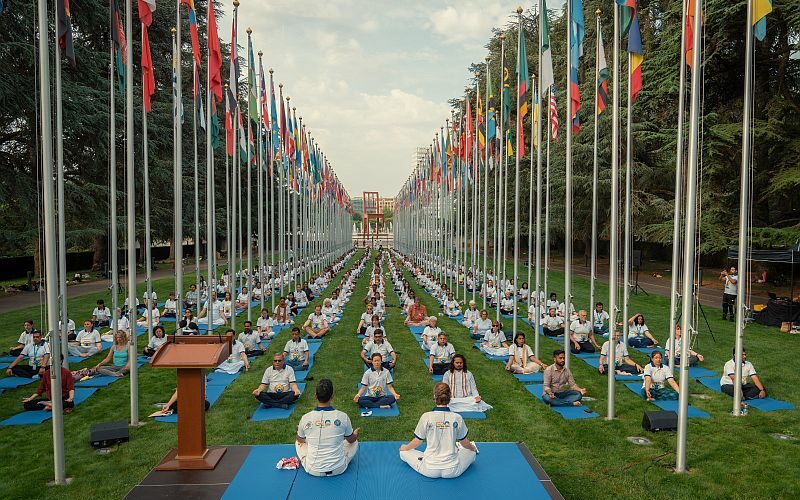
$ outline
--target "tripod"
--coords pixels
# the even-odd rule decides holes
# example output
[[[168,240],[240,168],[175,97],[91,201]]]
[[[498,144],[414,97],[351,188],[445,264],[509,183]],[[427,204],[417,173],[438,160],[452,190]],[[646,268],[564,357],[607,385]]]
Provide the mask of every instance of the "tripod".
[[[699,287],[695,284],[695,297],[697,297],[696,302],[699,310],[711,336],[714,343],[717,343],[712,329],[708,321],[706,314],[702,305],[699,300]],[[681,296],[677,304],[678,308],[678,314],[676,318],[676,323],[680,322],[681,317],[682,313],[682,309],[680,305],[682,300]],[[699,329],[695,331],[699,333]]]
[[[649,296],[649,293],[640,286],[639,281],[639,273],[640,269],[639,266],[635,266],[635,281],[632,288],[633,293],[638,296],[639,292],[641,292],[645,295]]]

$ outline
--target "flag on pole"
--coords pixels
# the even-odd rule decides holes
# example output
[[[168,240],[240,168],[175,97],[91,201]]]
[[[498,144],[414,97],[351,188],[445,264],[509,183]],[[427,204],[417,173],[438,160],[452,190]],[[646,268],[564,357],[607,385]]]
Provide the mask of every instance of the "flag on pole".
[[[495,109],[496,105],[491,77],[491,72],[487,70],[487,86],[488,90],[487,105],[487,141],[489,144],[489,148],[491,151],[491,142],[495,139],[497,123],[496,116],[496,111]]]
[[[558,125],[559,127],[558,112],[556,102],[556,89],[554,85],[549,88],[550,97],[549,102],[549,109],[550,121],[551,135],[554,142],[558,142]]]
[[[149,28],[152,23],[152,15],[156,8],[156,0],[138,0],[138,12],[140,21],[142,25]]]
[[[270,93],[271,97],[270,110],[270,123],[272,136],[273,156],[276,156],[280,147],[280,139],[279,126],[275,95],[273,78],[271,73],[270,80]]]
[[[484,133],[483,125],[484,125],[483,105],[480,92],[480,88],[476,90],[477,96],[477,107],[476,111],[477,125],[477,134],[478,146],[479,150],[484,151],[486,139]]]
[[[187,6],[190,34],[194,59],[198,68],[202,68],[200,52],[199,36],[197,22],[194,0],[181,0],[181,2]]]
[[[258,114],[258,99],[256,94],[257,90],[257,86],[255,62],[252,41],[250,34],[248,34],[248,115],[254,127],[257,122]]]
[[[541,63],[540,88],[544,89],[548,89],[555,83],[554,78],[552,57],[552,53],[549,41],[549,23],[547,15],[547,9],[546,0],[542,0],[542,12],[540,16],[540,22],[542,33],[542,43],[540,52],[541,56]]]
[[[752,11],[752,22],[755,36],[759,41],[763,41],[766,35],[766,16],[772,12],[773,8],[773,0],[753,0]]]
[[[112,21],[112,37],[114,44],[115,62],[115,66],[117,77],[117,81],[120,93],[123,93],[125,88],[125,74],[127,61],[126,40],[121,19],[118,2],[115,0],[113,4]]]
[[[223,98],[223,93],[221,72],[222,66],[222,58],[216,24],[215,13],[213,5],[213,0],[208,0],[208,10],[207,14],[208,30],[209,72],[210,91],[214,93],[216,103],[222,102]]]
[[[532,80],[532,90],[534,103],[533,110],[533,129],[538,130],[539,123],[540,119],[540,96],[539,91],[535,83],[535,74],[534,76],[534,80]],[[539,149],[539,140],[538,133],[532,133],[532,145],[534,149]]]
[[[585,34],[585,26],[583,10],[583,0],[571,0],[571,11],[570,28],[569,32],[571,57],[570,79],[571,91],[571,118],[573,135],[579,133],[580,129],[580,122],[579,111],[581,107],[578,71],[580,64],[580,59],[583,54],[583,42]]]
[[[597,111],[598,115],[603,113],[607,106],[608,102],[608,88],[609,71],[607,65],[601,31],[598,31],[598,61],[597,102]]]
[[[231,38],[230,61],[229,83],[229,87],[234,96],[234,100],[232,103],[234,109],[238,108],[238,100],[239,96],[238,89],[238,85],[240,73],[239,69],[238,54],[237,28],[238,20],[238,7],[234,7],[233,19],[231,27]]]
[[[143,93],[143,102],[144,108],[147,113],[151,112],[151,98],[155,93],[155,82],[153,70],[153,64],[151,56],[147,26],[143,22],[142,27],[142,54],[141,58]]]
[[[68,0],[58,0],[57,7],[57,33],[59,46],[64,52],[64,54],[69,61],[72,67],[76,68],[76,60],[73,43],[70,6]]]
[[[468,163],[469,157],[473,150],[474,138],[474,134],[471,103],[468,95],[467,97],[466,115],[465,138],[465,142],[466,142],[463,153],[465,161]],[[472,162],[476,162],[474,158]]]
[[[182,100],[178,100],[177,70],[178,66],[177,55],[177,41],[175,41],[173,36],[173,47],[172,70],[172,79],[173,101],[173,117],[180,119],[180,123],[184,124],[184,110]]]
[[[229,157],[233,156],[234,147],[233,128],[233,121],[235,114],[235,106],[233,93],[229,87],[226,91],[225,108],[226,147],[226,152]]]
[[[631,25],[628,36],[628,51],[630,55],[630,84],[631,100],[635,102],[642,87],[642,77],[643,49],[639,24],[638,12],[635,8],[635,0],[632,0],[634,7],[633,15]]]
[[[509,129],[511,108],[510,87],[510,71],[508,65],[508,59],[503,53],[502,64],[503,77],[502,82],[502,115],[501,117],[503,125],[506,130]]]
[[[200,81],[200,67],[195,63],[193,72],[194,78],[193,86],[194,94],[194,105],[197,121],[201,130],[205,131],[206,122],[205,121],[205,115],[202,98],[202,89]]]
[[[518,36],[518,49],[517,54],[518,62],[517,66],[518,84],[518,100],[517,123],[517,130],[519,146],[518,154],[521,158],[525,155],[524,118],[528,112],[527,91],[529,83],[528,63],[524,37],[524,33],[520,25]]]

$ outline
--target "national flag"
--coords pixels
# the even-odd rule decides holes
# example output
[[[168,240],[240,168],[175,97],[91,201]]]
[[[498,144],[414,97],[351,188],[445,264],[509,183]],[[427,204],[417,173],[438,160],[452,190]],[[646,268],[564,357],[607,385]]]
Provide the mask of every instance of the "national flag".
[[[518,62],[517,66],[518,86],[518,101],[517,122],[517,130],[519,146],[518,155],[522,158],[525,154],[524,119],[528,112],[527,91],[529,83],[528,63],[523,30],[520,25],[518,37],[518,47],[517,56]]]
[[[294,146],[295,154],[295,163],[298,165],[303,166],[302,149],[302,135],[301,135],[296,116],[296,114],[293,110],[293,117],[292,115],[293,125]]]
[[[215,12],[213,5],[213,0],[208,0],[208,10],[207,14],[208,30],[207,28],[208,35],[209,67],[208,69],[209,73],[210,91],[214,93],[216,103],[222,102],[223,98],[223,93],[221,72],[222,68],[222,58],[216,24]]]
[[[248,33],[248,114],[254,128],[258,120],[258,99],[256,94],[257,90],[257,86],[255,62],[251,35]]]
[[[753,0],[752,9],[752,22],[755,36],[759,41],[763,41],[766,36],[766,16],[772,12],[773,8],[773,0]]]
[[[151,56],[147,26],[143,22],[142,27],[142,50],[141,63],[142,71],[143,93],[143,103],[145,112],[149,113],[151,110],[151,98],[155,93],[155,82],[153,70],[153,64]]]
[[[598,115],[603,113],[607,106],[608,102],[608,88],[609,71],[607,65],[601,31],[598,31],[598,81],[596,82],[597,86],[597,111]]]
[[[508,59],[503,53],[502,62],[502,70],[503,74],[502,85],[502,115],[501,117],[503,126],[506,130],[509,128],[511,109],[511,96],[510,87],[511,83],[510,76],[510,71],[508,65]]]
[[[542,0],[541,31],[542,29],[542,43],[540,52],[541,56],[541,64],[540,89],[549,89],[554,83],[554,78],[552,57],[552,53],[549,41],[549,23],[547,13],[547,9],[546,0]]]
[[[219,146],[219,120],[216,107],[217,105],[215,99],[210,99],[209,104],[211,108],[211,121],[210,125],[211,133],[211,142],[212,148],[216,150]]]
[[[181,2],[187,6],[189,25],[194,59],[198,68],[202,68],[201,60],[198,28],[194,0],[181,0]]]
[[[57,33],[59,46],[64,52],[64,54],[69,61],[72,67],[76,68],[76,59],[74,50],[69,0],[57,0]]]
[[[238,42],[237,35],[238,13],[238,7],[234,7],[233,21],[231,27],[231,39],[230,60],[229,87],[234,95],[234,100],[233,104],[238,108],[238,102],[239,94],[238,87],[240,72],[238,58]]]
[[[580,129],[580,122],[579,111],[581,107],[578,71],[580,64],[580,59],[583,54],[583,42],[585,34],[585,26],[583,10],[583,0],[569,0],[571,2],[570,38],[571,63],[570,74],[571,96],[571,117],[573,134],[577,134]]]
[[[152,23],[152,15],[156,8],[156,0],[138,0],[138,12],[140,21],[142,25],[149,28]]]
[[[177,69],[178,67],[177,54],[177,42],[173,35],[173,47],[172,70],[173,107],[173,117],[177,119],[179,118],[182,125],[184,122],[184,110],[182,100],[178,99]]]
[[[638,10],[634,10],[631,26],[628,35],[628,51],[630,55],[630,66],[629,70],[630,76],[630,84],[631,100],[635,101],[642,88],[642,75],[643,49],[639,24]]]
[[[635,4],[635,0],[616,0],[617,5],[621,7],[620,32],[620,38],[623,39],[628,33],[631,27],[633,17],[633,13],[636,7]]]
[[[241,112],[238,112],[238,132],[239,150],[240,148],[239,157],[239,162],[242,163],[246,162],[247,154],[247,139],[245,131],[243,124]]]
[[[235,103],[234,105],[235,98],[230,88],[226,88],[225,111],[226,144],[226,152],[229,157],[233,157],[234,147],[234,126],[233,122],[235,114]]]
[[[474,136],[474,126],[472,116],[471,102],[467,96],[466,116],[465,139],[464,156],[465,162],[469,163],[469,155],[473,152]],[[476,163],[475,159],[473,157],[473,163]]]
[[[202,89],[200,81],[200,67],[196,64],[194,65],[193,78],[194,104],[196,120],[198,123],[201,130],[205,130],[206,123],[205,122],[205,115],[202,98]]]
[[[273,157],[280,150],[280,140],[278,116],[277,112],[273,77],[271,72],[270,74],[270,93],[271,97],[270,110],[270,121],[273,150]]]
[[[533,130],[538,131],[539,122],[540,118],[540,108],[539,91],[534,82],[532,80],[532,88],[534,105],[533,106]],[[532,138],[532,144],[533,148],[538,149],[539,147],[539,141],[538,132],[534,132]]]
[[[478,148],[483,151],[485,148],[485,137],[483,125],[484,125],[483,105],[480,92],[480,89],[477,89],[477,107],[476,111],[477,119],[477,132]]]
[[[491,151],[491,142],[495,139],[497,123],[496,116],[494,90],[491,78],[491,73],[487,68],[487,86],[488,90],[487,105],[487,140]]]
[[[550,97],[549,102],[549,111],[551,134],[552,139],[556,142],[558,141],[558,128],[559,124],[558,115],[558,111],[556,103],[556,89],[554,85],[549,88]]]
[[[112,21],[112,37],[114,45],[115,61],[115,66],[117,77],[117,81],[120,93],[123,93],[125,89],[125,77],[127,58],[126,43],[126,39],[122,23],[118,4],[117,0],[114,0],[113,4]]]

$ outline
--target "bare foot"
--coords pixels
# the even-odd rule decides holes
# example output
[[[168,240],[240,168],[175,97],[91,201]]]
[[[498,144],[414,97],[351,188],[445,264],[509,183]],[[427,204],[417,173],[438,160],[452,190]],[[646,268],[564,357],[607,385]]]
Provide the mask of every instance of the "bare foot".
[[[391,405],[381,405],[380,408],[383,409],[390,409],[391,407]]]
[[[575,401],[574,403],[573,401],[573,406],[581,406],[581,402],[579,401]]]

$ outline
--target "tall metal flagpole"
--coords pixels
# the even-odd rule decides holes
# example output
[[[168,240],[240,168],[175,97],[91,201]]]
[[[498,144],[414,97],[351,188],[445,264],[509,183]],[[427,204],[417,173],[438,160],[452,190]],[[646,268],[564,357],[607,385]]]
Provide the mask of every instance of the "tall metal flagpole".
[[[279,197],[279,215],[278,234],[279,256],[279,285],[280,295],[283,296],[284,292],[284,285],[285,257],[284,253],[285,245],[285,216],[284,193],[284,160],[283,151],[284,143],[283,136],[284,130],[279,131],[280,144],[278,152],[280,156],[279,175],[278,191]],[[280,102],[284,101],[282,92],[283,84],[279,82],[279,90]],[[276,122],[276,126],[280,126],[280,120],[273,118]]]
[[[258,107],[259,112],[258,121],[258,166],[257,170],[258,174],[257,190],[258,208],[257,227],[259,263],[258,279],[261,283],[261,287],[260,310],[264,308],[264,296],[266,292],[266,282],[263,272],[265,268],[264,253],[264,241],[265,237],[263,212],[264,208],[264,198],[263,143],[263,102]],[[263,77],[263,66],[262,61],[263,51],[258,51],[259,63],[259,75]],[[260,88],[265,88],[265,84],[262,80]],[[259,91],[259,102],[262,97]]]
[[[598,153],[599,119],[599,93],[596,87],[595,90],[594,135],[593,142],[593,164],[592,187],[592,217],[591,240],[590,283],[590,294],[589,303],[590,319],[594,324],[595,304],[595,295],[598,225]],[[600,17],[601,11],[599,8],[595,11],[596,17],[596,26],[597,38],[595,60],[595,74],[594,85],[597,87],[599,80],[599,64],[601,52],[601,34]],[[614,338],[611,334],[609,338]]]
[[[567,70],[566,97],[566,124],[565,128],[566,142],[565,169],[565,207],[564,214],[565,218],[564,255],[564,298],[566,322],[567,326],[564,337],[564,348],[566,360],[566,367],[570,368],[570,343],[569,326],[571,315],[571,306],[572,302],[571,289],[572,271],[571,267],[572,261],[572,205],[573,201],[572,172],[572,123],[573,119],[571,77],[572,59],[570,39],[572,28],[572,0],[568,0],[566,4],[567,38],[566,64]]]
[[[495,286],[497,290],[497,302],[496,315],[499,322],[500,318],[500,307],[501,301],[504,296],[504,290],[501,285],[502,279],[505,275],[504,269],[505,263],[503,239],[504,203],[503,179],[505,174],[506,158],[506,145],[504,123],[505,118],[504,113],[504,91],[505,80],[504,76],[505,64],[505,34],[500,34],[501,44],[501,78],[499,134],[499,164],[496,168],[496,181],[497,203],[495,208],[496,212],[495,265]]]
[[[543,40],[543,20],[547,13],[543,7],[543,1],[538,1],[539,20],[537,57],[538,73],[540,77],[538,90],[539,108],[533,107],[536,114],[536,134],[537,138],[536,167],[536,221],[535,230],[536,234],[535,241],[535,289],[528,293],[536,293],[536,301],[537,307],[534,313],[534,354],[538,358],[540,354],[540,346],[541,300],[540,280],[541,276],[541,250],[542,245],[541,238],[542,198],[542,153],[541,149],[542,139],[542,128],[541,111],[544,106],[548,111],[547,116],[549,117],[549,104],[544,102],[545,89],[543,88],[542,75],[541,49]],[[547,123],[549,127],[549,118]]]
[[[115,95],[116,91],[114,78],[115,68],[114,26],[113,15],[114,17],[113,0],[110,0],[110,13],[112,17],[110,37],[110,50],[109,81],[110,92],[109,161],[110,165],[109,184],[110,229],[109,240],[109,247],[111,251],[111,294],[112,314],[111,329],[116,333],[119,317],[117,312],[119,289],[118,254],[117,217],[117,176],[116,153],[116,124]]]
[[[675,333],[675,327],[677,323],[677,310],[679,297],[678,290],[679,282],[682,278],[680,246],[679,247],[682,209],[681,203],[684,173],[684,125],[685,103],[686,71],[686,34],[687,0],[682,1],[682,25],[679,77],[678,110],[675,174],[675,196],[673,222],[673,248],[671,274],[670,299],[669,345],[674,345]],[[670,367],[674,368],[675,349],[670,349],[667,362]]]
[[[247,126],[245,169],[247,178],[246,191],[246,202],[247,212],[246,227],[247,231],[245,240],[247,250],[248,292],[252,301],[252,288],[254,284],[252,280],[254,276],[252,254],[253,247],[252,242],[252,180],[252,155],[250,138],[252,137],[252,116],[250,116],[250,110],[248,104]],[[248,38],[248,53],[251,54],[251,49],[252,43],[251,38],[252,30],[249,26],[246,31]],[[252,310],[248,301],[247,308],[247,320],[251,320]],[[249,103],[251,88],[252,83],[248,76],[248,103]],[[248,74],[254,70],[248,67]],[[248,55],[248,66],[250,63],[250,59]]]
[[[66,247],[65,234],[66,230],[65,221],[64,165],[63,140],[62,78],[60,55],[54,58],[55,76],[56,82],[55,86],[56,96],[56,156],[58,215],[58,249],[57,253],[58,259],[58,276],[60,303],[60,320],[59,327],[61,340],[60,344],[63,352],[67,352],[67,337],[68,307],[67,302]],[[69,368],[68,356],[64,356],[62,360],[62,366]]]
[[[208,332],[212,332],[214,319],[214,310],[211,298],[212,284],[216,280],[215,261],[215,251],[214,247],[216,235],[214,224],[215,220],[214,199],[214,188],[213,184],[214,176],[213,166],[214,154],[212,143],[211,117],[212,99],[216,98],[211,89],[211,52],[210,48],[207,52],[207,68],[206,91],[207,95],[206,118],[206,242],[208,285],[206,307]],[[213,0],[209,0],[208,13],[214,16]],[[198,283],[198,293],[200,292]]]
[[[182,107],[181,42],[181,27],[180,0],[176,0],[176,30],[175,35],[176,39],[175,46],[175,77],[176,81],[175,90],[176,105],[175,110],[175,124],[176,128],[175,143],[175,162],[173,174],[174,204],[174,211],[175,271],[176,306],[178,311],[182,310],[183,297],[183,195],[182,191],[183,181],[182,162],[183,158],[182,145],[182,122],[183,118]]]
[[[199,285],[200,279],[200,212],[199,189],[198,143],[197,130],[197,111],[195,102],[193,113],[193,136],[194,174],[194,225],[195,269],[195,284]],[[198,86],[196,99],[201,99],[199,85],[199,76],[197,73],[198,68],[194,58],[192,63],[193,69],[193,82],[198,82]],[[213,276],[209,275],[209,282],[213,281]],[[176,314],[177,318],[181,316]]]
[[[137,359],[137,348],[134,322],[136,311],[136,238],[135,223],[136,219],[135,204],[134,125],[132,31],[132,0],[126,0],[126,83],[126,176],[127,198],[127,228],[128,290],[129,318],[131,322],[131,333],[129,343],[129,360]],[[131,363],[129,376],[130,382],[130,424],[136,427],[139,423],[138,408],[138,380],[136,363]],[[53,413],[59,413],[54,406]]]
[[[527,270],[528,292],[528,310],[535,304],[534,300],[538,297],[538,278],[536,281],[536,290],[533,289],[533,284],[531,279],[532,273],[532,250],[534,242],[533,231],[534,223],[533,219],[534,203],[534,155],[531,151],[529,174],[528,213],[528,255]],[[536,85],[536,75],[534,74],[531,79],[531,103],[532,115],[531,132],[532,143],[535,143],[537,154],[540,148],[540,143],[536,142],[538,133],[537,129],[540,116],[537,104],[537,95],[538,89]],[[535,342],[538,348],[538,331],[536,318],[538,315],[534,308],[534,334]],[[536,238],[536,252],[538,256],[538,232]],[[538,213],[536,219],[536,226],[538,230]],[[537,187],[537,197],[538,195],[538,185]],[[537,272],[538,270],[538,260],[537,262]],[[536,298],[533,293],[537,294]]]
[[[611,152],[612,156],[611,167],[611,196],[609,242],[609,329],[609,346],[613,346],[616,354],[616,344],[615,339],[617,316],[618,255],[619,211],[619,87],[619,75],[620,25],[619,12],[621,7],[614,3],[613,60],[612,136]],[[607,375],[607,420],[615,419],[615,370],[609,369]],[[622,319],[627,323],[627,317]],[[627,340],[623,338],[623,343]],[[611,351],[609,347],[609,355]]]
[[[695,235],[697,227],[697,185],[699,154],[701,76],[702,24],[703,0],[696,0],[694,12],[691,87],[688,160],[686,182],[686,198],[683,263],[687,272],[694,272],[696,262]],[[686,449],[688,426],[688,362],[683,362],[680,368],[680,385],[676,456],[676,472],[686,472]],[[685,336],[681,344],[681,359],[687,360],[691,336],[694,332],[692,312],[694,278],[683,277],[682,330]]]
[[[44,214],[52,214],[55,210],[54,201],[52,144],[51,113],[48,30],[49,24],[46,0],[38,0],[37,9],[39,40],[39,60],[40,124],[42,139],[41,157],[42,161],[42,193]],[[44,217],[45,276],[46,288],[48,331],[51,336],[52,345],[61,345],[58,323],[58,289],[57,242],[55,222],[52,217]],[[63,402],[60,369],[50,369],[54,458],[54,485],[66,485],[63,415]],[[62,350],[52,349],[52,367],[60,367],[62,362]],[[57,59],[61,55],[56,45]]]
[[[479,234],[479,228],[478,199],[480,191],[480,174],[479,169],[480,159],[478,155],[479,149],[478,139],[479,129],[478,117],[479,107],[479,101],[478,97],[479,91],[479,85],[478,76],[476,72],[476,81],[475,88],[476,92],[475,103],[475,117],[473,129],[473,181],[472,227],[471,265],[470,270],[473,276],[472,295],[471,300],[475,302],[476,294],[476,288],[478,269],[476,262],[478,245],[477,241]]]
[[[488,134],[489,126],[489,100],[490,60],[490,56],[485,56],[486,66],[486,111],[485,130],[484,134],[485,138],[485,151],[483,192],[484,196],[483,201],[483,263],[481,281],[483,289],[486,283],[488,248],[488,194],[489,178],[488,176],[489,170],[490,139]],[[487,308],[487,301],[486,294],[483,292],[483,309]],[[476,280],[476,288],[477,286],[477,278]]]
[[[632,100],[631,83],[632,79],[631,68],[631,53],[628,51],[627,106],[626,135],[626,159],[625,182],[625,197],[624,220],[625,224],[623,234],[624,238],[623,273],[623,333],[622,338],[627,340],[629,328],[628,320],[630,293],[631,251],[632,229],[632,216],[631,211],[632,199],[632,165],[633,161],[632,146]]]
[[[517,223],[514,224],[514,256],[513,273],[514,287],[519,286],[519,229],[520,209],[519,205],[520,189],[520,132],[519,128],[523,126],[522,120],[517,116],[518,125],[515,132],[516,138],[515,161],[514,208],[514,219]],[[518,50],[517,56],[518,60],[517,81],[517,115],[519,115],[523,104],[520,94],[519,89],[521,85],[521,72],[522,64],[528,65],[527,60],[523,61]],[[512,331],[515,337],[517,331],[518,309],[519,302],[516,297],[517,290],[515,288],[514,293],[513,302]],[[518,48],[522,35],[522,14],[523,10],[521,6],[517,7],[518,20]]]
[[[551,132],[545,132],[546,139],[545,178],[544,239],[543,290],[548,296],[548,285],[550,258],[550,207],[551,203],[550,162],[550,142]],[[552,85],[548,90],[547,117],[548,128],[552,128],[551,120],[553,116],[553,111],[550,106],[549,100],[554,92]]]
[[[275,165],[274,157],[275,146],[272,142],[273,134],[270,132],[270,137],[269,146],[270,150],[269,159],[269,211],[270,215],[269,220],[269,245],[271,280],[275,275],[275,234],[276,230],[275,217],[274,171]],[[275,307],[275,284],[270,285],[271,307],[269,312],[273,312]],[[273,76],[273,69],[269,68],[270,88],[270,92],[274,95]],[[277,124],[275,116],[271,116],[270,128],[275,127]]]
[[[142,114],[143,162],[143,191],[145,246],[144,250],[145,260],[145,275],[147,299],[144,303],[146,308],[146,316],[148,332],[148,340],[152,337],[153,325],[153,318],[151,313],[152,307],[156,304],[151,304],[152,290],[152,266],[151,243],[150,218],[148,150],[147,119],[147,111],[145,110],[144,101],[148,96],[146,96],[147,90],[143,83],[142,88],[143,97]],[[142,40],[144,40],[144,35],[145,25],[141,24]],[[134,337],[135,327],[131,330]]]
[[[753,1],[748,1],[747,8],[745,59],[745,80],[743,118],[743,134],[741,174],[738,258],[737,266],[739,279],[737,284],[736,313],[736,333],[734,358],[735,370],[733,414],[738,417],[741,413],[742,387],[740,382],[742,378],[743,337],[745,324],[745,315],[747,308],[745,301],[745,295],[749,274],[747,248],[749,230],[751,181],[752,119],[752,105],[753,95],[752,80],[753,58],[753,27],[751,22],[752,18]],[[697,73],[701,73],[698,66],[693,66]],[[688,359],[684,351],[681,359]]]

